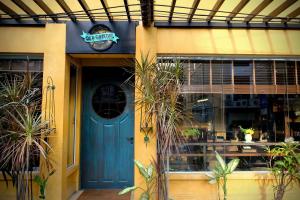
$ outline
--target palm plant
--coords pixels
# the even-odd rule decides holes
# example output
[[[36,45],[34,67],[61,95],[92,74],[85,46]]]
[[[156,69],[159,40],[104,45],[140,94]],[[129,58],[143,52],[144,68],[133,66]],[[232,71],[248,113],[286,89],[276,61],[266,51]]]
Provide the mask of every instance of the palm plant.
[[[279,145],[273,148],[267,148],[267,152],[269,153],[270,157],[269,167],[270,167],[273,176],[275,180],[274,185],[274,200],[282,200],[284,196],[285,192],[289,186],[291,186],[293,182],[300,183],[300,158],[299,149],[300,145],[296,142],[287,142]]]
[[[22,73],[6,74],[1,77],[0,92],[0,153],[0,169],[5,176],[7,174],[11,176],[14,184],[16,184],[17,192],[17,199],[32,199],[32,184],[31,184],[33,168],[37,166],[40,160],[40,154],[49,167],[51,165],[50,160],[48,155],[51,148],[48,142],[48,136],[55,130],[50,127],[47,121],[42,120],[41,109],[41,88],[39,78],[40,74],[26,72],[28,73]]]
[[[141,131],[145,130],[142,127],[147,127],[155,122],[157,143],[157,176],[158,198],[161,199],[168,199],[167,178],[165,174],[166,168],[166,162],[167,155],[171,153],[172,147],[181,143],[181,133],[180,126],[183,122],[185,116],[180,101],[180,93],[182,86],[182,68],[181,63],[177,60],[172,60],[156,63],[153,58],[149,58],[149,54],[144,57],[142,54],[141,62],[136,62],[135,77],[136,82],[135,86],[139,93],[136,103],[141,111],[142,116],[143,114],[142,120]]]
[[[209,183],[212,184],[217,183],[218,189],[218,195],[220,200],[220,192],[219,194],[220,188],[222,188],[224,200],[227,200],[228,194],[227,185],[228,175],[232,174],[234,170],[235,170],[239,163],[239,159],[235,159],[231,160],[227,165],[221,156],[220,156],[218,152],[216,152],[216,158],[218,162],[212,172],[212,175],[208,174],[206,175],[210,177]]]

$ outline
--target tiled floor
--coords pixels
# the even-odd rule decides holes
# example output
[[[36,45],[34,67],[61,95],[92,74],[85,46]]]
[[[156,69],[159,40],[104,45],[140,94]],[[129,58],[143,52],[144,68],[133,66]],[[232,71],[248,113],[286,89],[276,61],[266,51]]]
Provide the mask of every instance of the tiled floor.
[[[119,196],[117,193],[121,190],[85,190],[78,199],[79,200],[130,200],[130,193],[125,195]]]

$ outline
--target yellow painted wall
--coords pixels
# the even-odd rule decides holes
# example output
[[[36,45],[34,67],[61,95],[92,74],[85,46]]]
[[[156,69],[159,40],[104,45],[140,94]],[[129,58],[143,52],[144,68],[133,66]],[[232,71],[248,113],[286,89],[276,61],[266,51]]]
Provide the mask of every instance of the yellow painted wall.
[[[66,24],[46,24],[46,26],[37,28],[27,27],[0,27],[0,53],[10,53],[43,54],[44,61],[43,68],[43,89],[47,88],[47,78],[51,77],[55,86],[54,96],[55,106],[55,110],[56,132],[53,136],[50,141],[53,146],[53,154],[51,155],[54,160],[55,173],[49,180],[46,193],[48,199],[57,199],[55,200],[65,199],[78,188],[78,180],[76,180],[76,188],[73,186],[74,178],[67,179],[67,175],[72,176],[67,171],[66,163],[67,159],[67,144],[68,118],[68,98],[69,66],[69,62],[65,53],[66,39]],[[5,191],[0,193],[0,199],[4,198],[5,194],[11,195],[14,189],[2,189],[3,182],[1,182],[1,190]],[[45,94],[43,97],[43,105],[45,102]],[[74,189],[69,190],[68,185]]]
[[[228,183],[228,199],[233,200],[273,200],[273,195],[272,182],[274,181],[270,175],[266,172],[236,172],[229,176]],[[170,188],[171,198],[175,200],[214,200],[218,199],[217,184],[208,184],[208,179],[205,173],[199,172],[201,173],[172,173],[169,175],[170,181]],[[293,188],[289,188],[289,191],[285,194],[284,199],[287,200],[299,200],[300,191],[299,187],[295,185]],[[221,194],[222,196],[222,192],[220,189]]]
[[[140,132],[140,117],[141,119],[139,107],[135,104],[135,123],[134,121],[135,126],[134,131],[135,131],[134,136],[134,158],[144,164],[147,165],[151,163],[152,159],[156,157],[156,142],[155,135],[150,135],[150,142],[146,146],[144,142],[144,134]],[[136,28],[136,59],[140,62],[142,54],[145,55],[149,53],[150,58],[156,55],[156,46],[157,40],[156,42],[157,28],[145,28],[140,25]],[[135,166],[134,177],[134,184],[144,187],[144,181],[139,173],[137,168]],[[136,190],[134,193],[134,199],[139,199],[140,190]],[[135,100],[137,100],[140,95],[139,90],[135,89]],[[136,83],[138,80],[136,77]]]
[[[163,54],[196,55],[219,54],[241,55],[286,55],[290,56],[300,55],[300,30],[266,30],[244,29],[181,29],[161,28],[157,30],[157,54]]]

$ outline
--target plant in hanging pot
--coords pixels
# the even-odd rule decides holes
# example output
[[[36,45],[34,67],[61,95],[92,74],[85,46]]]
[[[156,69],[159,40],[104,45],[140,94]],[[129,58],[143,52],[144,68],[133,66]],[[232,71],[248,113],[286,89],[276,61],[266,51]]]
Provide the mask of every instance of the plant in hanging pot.
[[[239,127],[242,133],[244,133],[245,137],[245,142],[247,143],[251,143],[252,141],[252,136],[254,133],[254,129],[252,128],[245,129],[240,126]]]

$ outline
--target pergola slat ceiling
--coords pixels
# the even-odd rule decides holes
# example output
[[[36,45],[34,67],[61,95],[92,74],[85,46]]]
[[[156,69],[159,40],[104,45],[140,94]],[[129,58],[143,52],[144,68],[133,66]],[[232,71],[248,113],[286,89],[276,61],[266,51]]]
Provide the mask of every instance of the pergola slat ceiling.
[[[44,1],[38,0],[32,0],[49,16],[54,22],[58,22],[57,15],[55,14],[54,13],[48,6]]]
[[[92,22],[107,20],[112,21],[142,21],[144,26],[149,26],[154,22],[163,22],[171,24],[179,22],[188,24],[199,23],[218,23],[218,22],[230,24],[241,23],[290,24],[300,24],[300,0],[258,0],[254,1],[246,0],[192,0],[187,2],[186,0],[92,0],[6,0],[0,0],[0,25],[2,20],[16,20],[19,22],[34,20],[37,24],[41,21],[52,21],[56,23],[62,23],[71,19],[73,22],[90,20]],[[79,8],[76,10],[73,8]]]

